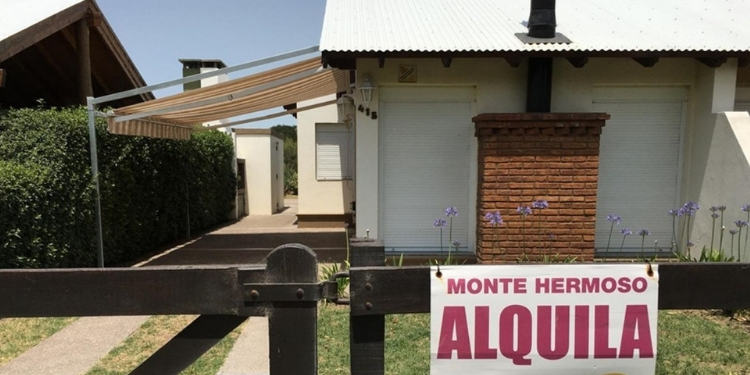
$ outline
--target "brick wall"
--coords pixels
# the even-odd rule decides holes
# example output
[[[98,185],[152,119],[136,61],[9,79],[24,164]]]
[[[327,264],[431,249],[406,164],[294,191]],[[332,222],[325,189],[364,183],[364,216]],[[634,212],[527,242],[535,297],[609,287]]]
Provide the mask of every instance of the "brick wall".
[[[515,260],[526,255],[530,260],[539,260],[543,255],[576,256],[580,261],[593,259],[599,156],[599,138],[606,119],[610,116],[602,113],[518,113],[514,114],[482,114],[473,118],[479,145],[478,188],[477,254],[481,262],[490,263]],[[547,200],[550,207],[542,210],[536,209],[524,219],[515,211],[519,205],[530,206],[534,200]],[[495,228],[484,219],[485,213],[499,211],[505,222]]]

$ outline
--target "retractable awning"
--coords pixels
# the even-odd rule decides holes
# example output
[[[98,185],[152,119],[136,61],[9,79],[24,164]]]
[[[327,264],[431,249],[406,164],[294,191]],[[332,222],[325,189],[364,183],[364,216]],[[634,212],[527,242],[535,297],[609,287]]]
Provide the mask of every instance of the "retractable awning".
[[[113,134],[133,135],[177,139],[188,139],[192,131],[203,129],[201,123],[239,116],[303,101],[347,90],[349,85],[347,72],[321,66],[320,56],[211,86],[193,90],[167,97],[116,109],[108,116],[108,130]],[[292,111],[282,111],[276,115],[283,115]],[[219,125],[230,126],[239,122]]]

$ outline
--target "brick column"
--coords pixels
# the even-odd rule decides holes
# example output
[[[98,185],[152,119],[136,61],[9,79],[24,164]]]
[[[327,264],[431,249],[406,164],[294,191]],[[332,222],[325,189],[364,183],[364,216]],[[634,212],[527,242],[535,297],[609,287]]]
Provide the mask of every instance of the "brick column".
[[[515,113],[511,114],[482,114],[473,118],[479,145],[477,215],[477,255],[482,263],[513,261],[525,255],[531,260],[540,260],[545,255],[574,256],[581,260],[593,259],[599,156],[599,140],[602,128],[609,115],[602,113]],[[547,200],[550,208],[540,210],[536,209],[523,220],[516,210],[519,205],[530,206],[534,200]],[[484,218],[485,213],[499,211],[505,221],[501,226],[493,227]]]

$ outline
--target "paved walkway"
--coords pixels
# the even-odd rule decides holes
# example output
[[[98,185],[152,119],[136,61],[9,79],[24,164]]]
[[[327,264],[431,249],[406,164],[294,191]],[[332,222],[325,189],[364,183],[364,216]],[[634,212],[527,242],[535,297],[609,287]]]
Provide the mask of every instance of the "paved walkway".
[[[0,368],[0,375],[20,375],[24,374],[45,375],[77,375],[84,374],[91,368],[112,349],[123,341],[134,331],[141,326],[148,316],[135,316],[123,317],[116,317],[88,317],[80,318]]]
[[[271,249],[285,243],[296,242],[303,243],[315,249],[319,256],[319,260],[340,260],[345,251],[346,241],[344,229],[298,229],[295,224],[297,209],[297,199],[285,199],[287,208],[279,214],[271,215],[248,216],[237,222],[217,230],[188,243],[164,252],[135,266],[187,264],[244,264],[261,262]],[[83,375],[102,358],[143,324],[148,316],[132,317],[85,317],[77,320],[0,368],[0,375],[22,374],[47,375]],[[269,373],[268,350],[268,323],[266,317],[250,317],[219,373],[223,375],[264,375]]]

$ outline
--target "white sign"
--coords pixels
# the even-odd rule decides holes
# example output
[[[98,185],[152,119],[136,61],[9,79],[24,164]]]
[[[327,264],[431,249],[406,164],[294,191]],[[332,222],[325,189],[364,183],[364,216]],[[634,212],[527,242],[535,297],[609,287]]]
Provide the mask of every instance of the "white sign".
[[[529,374],[584,375],[653,374],[655,370],[658,297],[658,267],[641,264],[617,265],[556,265],[442,266],[431,268],[431,374]]]

